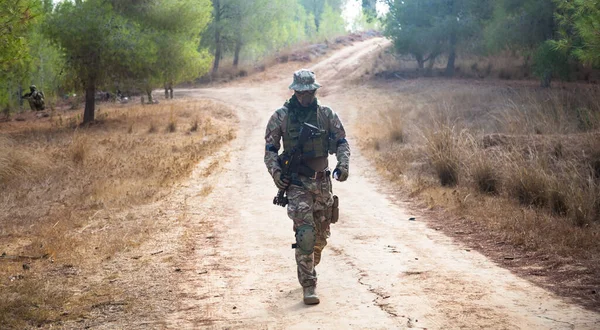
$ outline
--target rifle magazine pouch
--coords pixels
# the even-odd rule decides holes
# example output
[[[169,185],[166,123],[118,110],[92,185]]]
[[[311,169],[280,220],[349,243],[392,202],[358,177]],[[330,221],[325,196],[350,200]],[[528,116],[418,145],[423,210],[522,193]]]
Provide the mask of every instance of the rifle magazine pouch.
[[[333,197],[334,201],[332,207],[331,223],[337,223],[337,222],[339,218],[339,200],[338,196],[334,195]]]
[[[329,154],[333,154],[337,152],[337,140],[335,140],[333,136],[330,136],[328,140],[328,150]]]

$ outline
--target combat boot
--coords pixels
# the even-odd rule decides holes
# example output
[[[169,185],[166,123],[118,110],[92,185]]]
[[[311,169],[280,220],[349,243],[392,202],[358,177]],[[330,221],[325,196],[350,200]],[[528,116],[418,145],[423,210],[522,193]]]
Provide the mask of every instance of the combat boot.
[[[319,304],[320,302],[319,298],[316,293],[316,286],[310,286],[306,287],[303,287],[303,300],[306,305],[312,305]]]

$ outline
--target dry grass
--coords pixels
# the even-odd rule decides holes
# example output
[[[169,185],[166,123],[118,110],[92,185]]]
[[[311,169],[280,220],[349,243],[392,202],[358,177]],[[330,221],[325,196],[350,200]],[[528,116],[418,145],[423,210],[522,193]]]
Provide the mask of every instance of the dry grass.
[[[116,216],[125,210],[154,201],[165,196],[173,185],[187,177],[199,161],[211,155],[234,137],[235,118],[229,110],[214,102],[177,101],[147,107],[132,105],[99,110],[99,114],[103,121],[88,128],[71,128],[72,115],[68,113],[56,114],[49,119],[2,123],[0,139],[0,205],[0,253],[7,254],[0,259],[0,324],[9,328],[24,328],[83,317],[103,301],[123,299],[118,292],[105,286],[107,279],[90,281],[85,292],[74,292],[73,284],[76,279],[71,273],[100,267],[101,262],[140,245],[160,229],[151,217],[141,220],[132,216]],[[189,125],[197,126],[195,131],[180,132],[176,128]],[[160,132],[157,127],[166,127]],[[193,112],[195,119],[189,117]]]
[[[521,79],[530,79],[532,75],[530,66],[525,63],[525,59],[519,56],[515,56],[507,52],[494,56],[483,57],[479,56],[459,56],[455,63],[455,78],[496,79],[508,80]],[[419,76],[444,76],[447,63],[447,57],[441,56],[437,58],[431,67],[428,61],[423,69],[418,69],[417,62],[409,55],[398,55],[393,52],[393,47],[389,46],[385,51],[380,53],[369,72],[381,77],[390,78],[413,78]]]
[[[399,193],[413,200],[418,207],[427,208],[431,225],[483,252],[496,262],[502,264],[561,295],[578,298],[585,305],[596,309],[600,308],[596,294],[600,269],[600,105],[598,97],[600,90],[597,86],[565,86],[559,89],[541,90],[533,83],[495,81],[491,82],[420,78],[400,80],[378,81],[360,85],[367,88],[353,90],[345,96],[349,106],[356,107],[358,125],[355,129],[362,152],[372,159],[380,174],[397,187]],[[402,143],[394,142],[389,136],[402,134]],[[537,269],[533,277],[531,269]]]
[[[460,54],[456,60],[454,78],[464,78],[478,80],[500,80],[504,81],[527,80],[535,80],[537,85],[540,85],[532,70],[533,59],[507,51],[491,56],[481,56],[465,54]],[[444,56],[438,57],[430,69],[430,63],[426,61],[424,69],[418,69],[417,63],[412,56],[395,54],[391,45],[385,51],[380,53],[377,58],[365,72],[379,77],[395,79],[412,78],[424,76],[444,76],[448,58]],[[600,71],[581,65],[570,67],[569,81],[576,81],[596,84],[600,82]],[[556,79],[553,84],[560,83]]]
[[[470,176],[473,180],[475,189],[479,192],[493,195],[499,193],[501,181],[500,175],[494,163],[493,157],[493,155],[486,155],[482,152],[476,153],[471,162],[470,171],[471,171]]]
[[[359,111],[361,145],[374,159],[381,171],[396,181],[409,196],[418,196],[431,207],[444,206],[451,210],[460,210],[460,215],[486,225],[493,234],[507,237],[509,242],[539,251],[552,251],[563,256],[583,256],[589,258],[600,251],[597,235],[600,226],[599,153],[600,103],[597,97],[599,90],[594,87],[574,87],[547,91],[525,86],[520,88],[504,87],[500,84],[466,84],[460,81],[445,81],[418,79],[404,82],[393,87],[384,83],[375,83],[379,89],[376,96],[372,94],[376,89],[369,89],[369,95],[356,95],[356,100],[374,99],[378,103],[367,102],[369,109],[377,108],[376,115],[366,109]],[[399,130],[388,122],[401,121],[403,145],[391,143],[389,137]],[[452,187],[462,198],[449,198],[445,187]],[[492,202],[500,205],[484,215],[484,211]],[[518,220],[512,221],[513,214],[520,214]]]
[[[461,169],[461,161],[465,161],[460,157],[465,156],[460,152],[464,148],[463,144],[469,140],[465,132],[457,133],[454,127],[450,127],[442,124],[436,124],[431,128],[427,129],[423,138],[425,142],[425,152],[427,153],[430,164],[434,170],[442,186],[449,186],[453,187],[459,183],[459,177]]]
[[[190,127],[190,132],[196,132],[198,130],[199,126],[199,119],[196,117],[195,117]]]
[[[524,79],[528,79],[533,76],[530,66],[526,63],[525,58],[505,52],[497,55],[485,57],[472,56],[462,57],[457,60],[455,69],[458,76],[468,78],[494,78],[506,80]]]
[[[173,114],[171,114],[166,128],[166,132],[169,133],[173,133],[177,131],[177,122],[175,118],[174,119]]]
[[[539,168],[535,166],[526,167],[516,166],[509,172],[508,183],[509,187],[507,192],[509,196],[513,197],[525,206],[535,206],[541,208],[548,205],[549,179],[549,175]]]

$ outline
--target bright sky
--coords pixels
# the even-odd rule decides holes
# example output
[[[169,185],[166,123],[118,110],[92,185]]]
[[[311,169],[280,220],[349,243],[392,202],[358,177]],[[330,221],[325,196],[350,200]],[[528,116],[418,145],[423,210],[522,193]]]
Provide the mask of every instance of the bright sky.
[[[342,12],[342,16],[346,22],[347,29],[349,29],[352,24],[361,11],[362,4],[362,0],[347,0],[346,5]],[[386,4],[380,1],[379,0],[376,4],[377,11],[380,16],[385,14],[389,10]]]

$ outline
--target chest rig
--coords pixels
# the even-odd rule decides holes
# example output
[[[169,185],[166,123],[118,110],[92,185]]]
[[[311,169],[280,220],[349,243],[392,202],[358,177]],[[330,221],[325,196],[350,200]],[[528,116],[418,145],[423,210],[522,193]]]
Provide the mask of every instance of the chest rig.
[[[286,104],[288,111],[286,126],[287,128],[283,135],[283,139],[284,153],[289,152],[293,147],[297,145],[301,127],[301,124],[305,122],[315,126],[324,131],[320,136],[312,139],[303,145],[302,156],[305,160],[309,158],[327,157],[329,149],[329,139],[330,133],[329,126],[329,122],[319,105],[310,109],[302,109]]]

